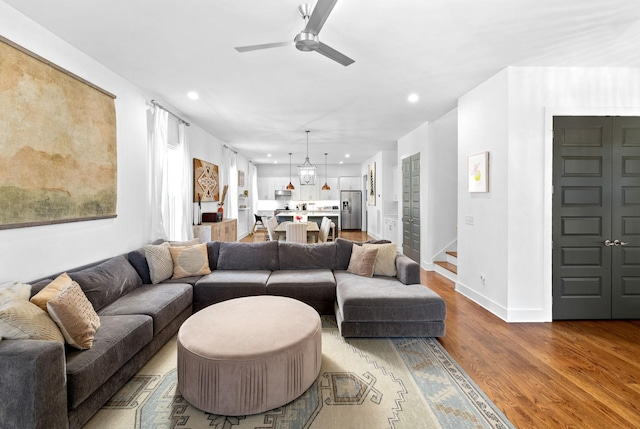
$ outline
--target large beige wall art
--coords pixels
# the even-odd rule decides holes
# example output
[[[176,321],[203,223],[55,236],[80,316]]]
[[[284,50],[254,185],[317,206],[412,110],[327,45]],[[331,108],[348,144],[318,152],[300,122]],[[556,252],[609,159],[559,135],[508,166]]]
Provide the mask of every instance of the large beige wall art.
[[[115,96],[50,63],[46,60],[0,37],[0,229],[109,218],[116,217],[117,170]]]

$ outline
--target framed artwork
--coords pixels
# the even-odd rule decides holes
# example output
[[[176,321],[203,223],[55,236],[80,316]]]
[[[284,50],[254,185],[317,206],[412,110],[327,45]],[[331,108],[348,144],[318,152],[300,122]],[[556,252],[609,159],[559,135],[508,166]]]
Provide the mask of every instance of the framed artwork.
[[[238,173],[238,187],[244,187],[245,185],[245,172],[239,170]]]
[[[0,64],[2,71],[0,98],[0,147],[0,229],[5,229],[110,218],[116,218],[117,194],[117,154],[115,96],[5,38],[0,37]]]
[[[218,166],[208,162],[195,158],[194,159],[194,165],[193,169],[194,173],[194,202],[211,202],[219,200],[219,181]]]
[[[473,193],[478,193],[489,192],[489,152],[486,151],[473,155],[467,157],[468,171],[468,192]]]
[[[368,180],[368,205],[372,206],[376,206],[376,166],[374,162],[368,166],[369,171]]]

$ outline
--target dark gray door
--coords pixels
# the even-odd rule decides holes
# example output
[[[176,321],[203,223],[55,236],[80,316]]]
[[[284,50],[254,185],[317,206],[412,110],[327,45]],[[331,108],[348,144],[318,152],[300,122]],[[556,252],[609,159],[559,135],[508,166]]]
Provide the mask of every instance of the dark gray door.
[[[403,232],[403,253],[416,262],[420,263],[420,155],[419,153],[402,160],[402,176],[403,190],[402,194],[403,214],[402,218]]]
[[[553,319],[600,319],[640,317],[640,236],[640,118],[584,117],[554,117],[553,196]]]

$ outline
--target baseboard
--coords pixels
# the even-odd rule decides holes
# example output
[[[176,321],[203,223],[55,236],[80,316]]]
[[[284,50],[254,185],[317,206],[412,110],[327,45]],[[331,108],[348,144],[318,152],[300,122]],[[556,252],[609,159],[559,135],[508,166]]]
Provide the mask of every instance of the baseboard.
[[[491,299],[469,288],[460,282],[456,282],[456,291],[460,293],[464,296],[470,299],[476,303],[505,321],[509,321],[507,320],[508,314],[507,308],[497,303]]]
[[[551,322],[553,317],[542,308],[526,309],[527,308],[511,309],[505,307],[467,287],[461,283],[456,282],[456,291],[460,293],[508,323],[536,323]]]

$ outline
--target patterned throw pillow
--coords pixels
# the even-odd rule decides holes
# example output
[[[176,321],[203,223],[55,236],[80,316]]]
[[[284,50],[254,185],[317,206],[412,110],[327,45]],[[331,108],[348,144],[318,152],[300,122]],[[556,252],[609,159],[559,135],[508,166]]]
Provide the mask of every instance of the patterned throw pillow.
[[[173,262],[170,251],[170,245],[167,241],[159,245],[148,245],[144,246],[146,260],[149,266],[150,276],[152,283],[155,284],[159,283],[169,278],[173,275]]]
[[[39,307],[45,311],[47,311],[47,302],[52,299],[56,297],[61,291],[70,285],[73,281],[68,275],[67,273],[63,273],[50,283],[41,290],[35,295],[31,298],[31,302]]]
[[[56,325],[46,312],[34,304],[26,300],[11,300],[0,307],[0,337],[7,339],[21,339],[44,340],[55,341],[64,343],[64,339]]]
[[[205,275],[211,273],[210,269],[206,244],[201,244],[190,246],[173,246],[169,248],[173,262],[173,278],[176,279],[192,276]]]
[[[79,349],[91,349],[95,334],[100,326],[100,319],[78,283],[74,281],[54,298],[48,301],[47,305],[49,314],[59,328],[67,343],[72,346]]]
[[[372,244],[364,243],[362,247],[369,248],[374,248],[378,250],[375,263],[374,275],[392,276],[396,276],[397,272],[395,263],[397,252],[397,247],[395,243],[385,244]]]
[[[367,277],[373,277],[376,257],[378,249],[374,248],[367,248],[354,244],[347,272]]]
[[[24,284],[16,281],[13,281],[0,284],[0,306],[10,301],[15,300],[19,300],[28,301],[30,297],[31,291],[31,284]]]

